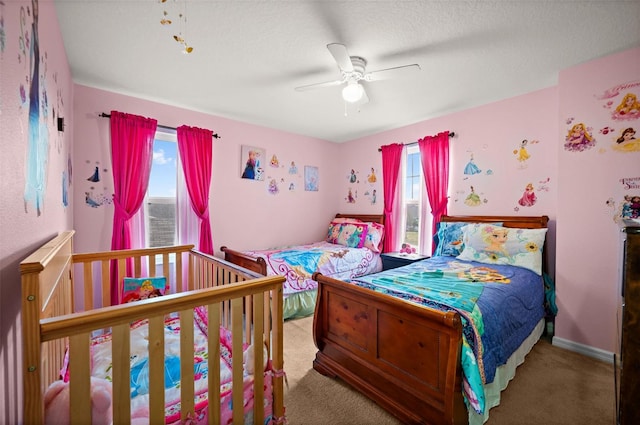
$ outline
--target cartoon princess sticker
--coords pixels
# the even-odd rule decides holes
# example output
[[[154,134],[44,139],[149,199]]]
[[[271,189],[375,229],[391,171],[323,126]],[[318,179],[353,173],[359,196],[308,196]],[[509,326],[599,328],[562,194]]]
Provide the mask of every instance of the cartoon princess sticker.
[[[585,124],[580,122],[573,125],[566,135],[565,139],[566,143],[564,144],[565,150],[569,151],[580,152],[593,147],[596,143],[596,141],[590,133],[590,129],[585,126]]]
[[[530,158],[530,154],[528,152],[526,148],[528,141],[529,140],[525,139],[520,143],[520,145],[519,149],[513,151],[513,153],[517,155],[516,159],[518,160],[520,164],[520,168],[526,168],[526,161]]]
[[[637,98],[637,95],[633,93],[627,93],[623,98],[620,104],[616,108],[613,112],[612,118],[618,120],[629,120],[636,119],[640,118],[640,103]]]
[[[473,186],[470,186],[471,193],[467,196],[464,202],[466,205],[471,206],[477,206],[481,204],[482,203],[480,198],[478,194],[476,194],[476,193]]]
[[[93,191],[85,191],[85,203],[89,206],[93,208],[97,208],[104,205],[112,204],[113,200],[113,194],[109,194],[105,188],[103,194],[94,195]]]
[[[353,169],[352,168],[349,177],[349,182],[351,183],[355,183],[357,182],[357,178],[356,171]]]
[[[350,188],[349,187],[348,192],[346,199],[348,203],[355,203],[356,201],[353,195],[352,189]]]
[[[474,157],[473,153],[471,153],[469,161],[466,165],[464,169],[464,174],[467,175],[472,175],[481,173],[481,171],[478,167],[474,162]]]
[[[279,193],[279,189],[277,184],[276,179],[271,179],[268,186],[268,191],[269,193],[274,195]]]
[[[368,190],[364,192],[364,196],[368,198],[370,200],[371,204],[371,205],[375,205],[377,200],[377,193],[376,189],[373,189],[371,192]]]
[[[519,205],[528,207],[533,206],[536,202],[537,200],[532,183],[528,183],[522,196],[519,200],[518,203]]]
[[[274,153],[273,155],[270,162],[270,166],[276,168],[280,167],[279,166],[279,161],[276,155]]]
[[[100,181],[99,168],[96,166],[93,173],[87,180],[91,182],[98,182]]]
[[[620,135],[616,140],[613,149],[618,151],[625,152],[631,152],[640,151],[640,140],[635,138],[636,131],[633,127],[630,127],[623,129]]]
[[[298,170],[296,165],[294,161],[291,161],[291,163],[289,169],[289,174],[290,174],[294,175],[298,173]]]
[[[372,166],[371,168],[371,172],[368,177],[367,180],[369,183],[374,183],[378,180],[377,179],[374,168]]]

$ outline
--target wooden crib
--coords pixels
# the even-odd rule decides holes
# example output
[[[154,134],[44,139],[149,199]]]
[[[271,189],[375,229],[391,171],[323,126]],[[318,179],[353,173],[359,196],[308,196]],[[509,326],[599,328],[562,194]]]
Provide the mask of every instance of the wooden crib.
[[[129,368],[130,323],[148,318],[149,334],[149,423],[165,423],[164,358],[163,320],[169,313],[177,313],[182,323],[193,322],[195,307],[206,306],[208,317],[208,359],[217,359],[208,363],[208,400],[220,400],[219,339],[221,327],[232,332],[232,353],[242,353],[243,347],[251,343],[255,348],[253,370],[263,370],[263,346],[269,357],[273,394],[264,394],[264,375],[256,372],[253,383],[254,401],[273,397],[271,423],[284,422],[283,389],[283,360],[282,277],[263,277],[227,262],[194,250],[193,245],[80,254],[73,254],[73,230],[60,234],[37,250],[20,264],[22,279],[23,384],[24,424],[43,424],[45,413],[43,395],[50,384],[60,378],[60,370],[68,349],[69,363],[70,423],[91,423],[90,382],[91,365],[90,341],[95,332],[108,329],[112,332],[113,392],[113,423],[127,424],[131,423]],[[133,277],[170,276],[172,293],[159,297],[122,305],[111,305],[110,284],[112,270],[117,274],[119,283],[127,275]],[[181,423],[187,421],[194,410],[193,364],[181,361],[180,404]],[[232,406],[243,406],[243,357],[236,355],[232,358]],[[182,326],[180,332],[180,359],[193,358],[193,326]],[[220,403],[209,403],[208,423],[220,423]],[[266,423],[262,403],[255,403],[253,411],[254,424]],[[233,423],[243,423],[243,409],[233,409]],[[82,312],[77,306],[78,297],[83,300]]]

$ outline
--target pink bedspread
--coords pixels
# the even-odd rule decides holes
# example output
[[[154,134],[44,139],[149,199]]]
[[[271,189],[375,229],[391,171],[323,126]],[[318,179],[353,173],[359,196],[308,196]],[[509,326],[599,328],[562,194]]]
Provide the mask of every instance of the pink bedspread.
[[[379,253],[374,252],[367,248],[353,248],[352,248],[323,241],[305,245],[299,245],[268,250],[242,251],[246,254],[255,258],[262,257],[267,263],[267,275],[285,276],[284,292],[285,296],[298,292],[309,290],[317,288],[317,283],[312,278],[313,272],[319,272],[324,275],[343,280],[366,275],[383,270]]]

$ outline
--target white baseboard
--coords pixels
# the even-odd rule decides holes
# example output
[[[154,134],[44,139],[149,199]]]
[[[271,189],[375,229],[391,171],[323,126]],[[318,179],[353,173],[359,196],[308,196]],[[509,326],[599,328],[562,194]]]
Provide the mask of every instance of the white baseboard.
[[[613,364],[614,353],[568,340],[554,336],[552,339],[552,345],[565,349],[576,352],[580,354],[600,360],[608,363]]]

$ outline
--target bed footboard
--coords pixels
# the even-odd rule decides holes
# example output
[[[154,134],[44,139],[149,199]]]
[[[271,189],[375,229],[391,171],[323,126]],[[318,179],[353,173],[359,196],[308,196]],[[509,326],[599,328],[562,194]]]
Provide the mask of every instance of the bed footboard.
[[[458,314],[451,312],[445,313],[418,306],[315,273],[314,278],[318,283],[318,297],[315,311],[313,333],[315,343],[318,349],[313,365],[314,369],[325,375],[340,378],[366,395],[405,423],[450,424],[467,424],[468,416],[461,390],[461,369],[460,362],[462,325]]]
[[[231,249],[223,245],[220,249],[224,252],[225,256],[224,259],[229,262],[235,264],[239,266],[257,273],[263,276],[267,276],[267,268],[266,263],[264,259],[260,257],[256,258],[249,256],[239,251]]]

